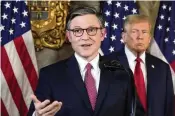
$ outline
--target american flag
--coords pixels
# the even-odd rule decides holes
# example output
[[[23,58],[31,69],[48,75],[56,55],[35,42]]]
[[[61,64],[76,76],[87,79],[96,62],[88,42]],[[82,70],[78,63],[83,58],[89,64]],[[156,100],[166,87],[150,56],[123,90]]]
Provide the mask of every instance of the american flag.
[[[155,56],[161,59],[169,64],[171,68],[172,77],[174,88],[174,95],[175,93],[175,1],[161,1],[160,3],[159,12],[157,17],[156,26],[155,24],[154,38],[150,48],[150,53]],[[174,108],[175,110],[175,107]]]
[[[110,0],[101,2],[103,4],[101,4],[103,9],[102,10],[105,20],[105,25],[107,32],[107,33],[103,42],[102,43],[101,47],[102,53],[106,55],[107,54],[120,50],[124,45],[122,40],[121,38],[121,34],[123,30],[123,23],[126,18],[127,15],[132,14],[138,14],[138,11],[137,6],[135,1],[113,1]]]
[[[1,86],[2,87],[1,92],[1,112],[2,116],[26,116],[28,111],[29,106],[31,102],[30,95],[32,94],[36,87],[38,78],[38,70],[36,60],[34,47],[33,42],[33,40],[30,28],[29,12],[28,12],[26,4],[24,1],[1,1],[1,22],[0,26],[1,36],[1,66],[0,70]]]

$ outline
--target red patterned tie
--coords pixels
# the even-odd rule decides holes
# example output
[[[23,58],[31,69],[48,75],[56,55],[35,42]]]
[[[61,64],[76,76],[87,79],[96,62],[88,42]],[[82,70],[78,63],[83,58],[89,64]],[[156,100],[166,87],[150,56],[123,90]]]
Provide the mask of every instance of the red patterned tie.
[[[89,62],[86,66],[87,72],[86,70],[85,79],[85,83],[89,98],[93,111],[95,108],[97,94],[96,86],[95,85],[95,81],[91,73],[91,69],[92,67],[90,63]]]
[[[147,107],[146,94],[145,86],[143,74],[141,69],[140,62],[142,62],[142,61],[139,57],[134,61],[136,61],[135,72],[134,73],[134,77],[136,88],[137,93],[140,101],[145,111],[147,111]]]

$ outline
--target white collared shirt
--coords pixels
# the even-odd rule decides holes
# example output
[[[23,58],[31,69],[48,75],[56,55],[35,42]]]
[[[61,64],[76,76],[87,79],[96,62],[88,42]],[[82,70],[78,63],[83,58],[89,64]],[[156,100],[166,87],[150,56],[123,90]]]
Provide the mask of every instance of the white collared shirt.
[[[130,69],[132,70],[133,74],[134,74],[136,62],[135,59],[137,58],[127,47],[126,45],[125,47],[125,53],[127,57]],[[141,64],[141,68],[143,73],[145,85],[146,92],[147,90],[147,74],[146,69],[145,56],[145,52],[141,54],[140,57],[142,60]]]
[[[86,70],[86,65],[89,63],[93,66],[92,67],[91,71],[93,78],[94,76],[95,82],[97,93],[98,91],[100,79],[100,75],[99,60],[99,54],[91,61],[89,62],[83,58],[76,53],[75,52],[75,57],[77,60],[79,66],[81,77],[82,75],[83,82],[85,79],[85,75],[87,68]]]

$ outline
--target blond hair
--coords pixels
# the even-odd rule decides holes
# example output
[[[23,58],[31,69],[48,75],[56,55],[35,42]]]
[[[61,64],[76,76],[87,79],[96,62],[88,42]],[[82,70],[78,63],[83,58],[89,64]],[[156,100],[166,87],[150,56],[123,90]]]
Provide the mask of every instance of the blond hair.
[[[148,22],[150,27],[150,31],[151,29],[151,22],[148,16],[137,14],[133,14],[135,15],[128,15],[125,20],[124,23],[123,27],[124,31],[126,31],[126,27],[129,23],[130,25],[133,24],[143,22]]]

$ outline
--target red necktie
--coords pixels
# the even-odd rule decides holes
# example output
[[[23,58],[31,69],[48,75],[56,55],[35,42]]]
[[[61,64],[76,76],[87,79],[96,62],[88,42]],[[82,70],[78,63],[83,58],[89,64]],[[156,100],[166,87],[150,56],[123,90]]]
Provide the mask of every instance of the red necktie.
[[[147,107],[146,94],[145,86],[143,74],[141,69],[140,62],[142,62],[142,61],[139,57],[135,60],[136,62],[136,63],[134,75],[134,79],[136,87],[136,90],[140,101],[145,111],[147,111]]]
[[[91,73],[91,69],[92,67],[90,63],[89,62],[86,66],[87,72],[86,70],[85,77],[85,83],[89,98],[93,111],[95,108],[97,94],[96,86],[95,85],[95,81]]]

